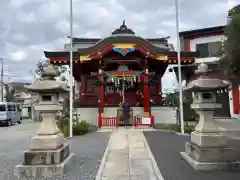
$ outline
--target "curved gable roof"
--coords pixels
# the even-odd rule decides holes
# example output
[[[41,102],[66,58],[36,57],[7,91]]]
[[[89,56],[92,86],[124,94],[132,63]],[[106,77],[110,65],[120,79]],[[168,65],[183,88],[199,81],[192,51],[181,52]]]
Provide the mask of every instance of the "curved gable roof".
[[[87,54],[99,51],[100,50],[106,46],[110,44],[117,43],[133,43],[140,44],[144,46],[151,51],[156,53],[163,52],[168,52],[170,49],[170,47],[165,48],[161,48],[154,45],[147,40],[141,37],[137,36],[131,36],[123,35],[121,36],[110,36],[101,40],[91,47],[78,49],[78,52],[81,54]]]

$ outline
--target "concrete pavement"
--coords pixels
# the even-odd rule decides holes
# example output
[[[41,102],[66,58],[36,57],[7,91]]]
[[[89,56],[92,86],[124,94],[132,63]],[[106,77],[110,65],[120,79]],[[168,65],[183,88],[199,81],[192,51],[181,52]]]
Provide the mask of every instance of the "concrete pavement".
[[[46,179],[49,180],[94,180],[98,171],[103,155],[109,140],[110,134],[108,133],[90,133],[83,136],[75,136],[71,139],[67,139],[70,144],[70,151],[76,154],[73,164],[69,168],[68,172],[62,177],[56,176]],[[43,177],[36,178],[20,177],[14,177],[14,168],[17,164],[22,163],[23,159],[23,152],[29,148],[31,137],[35,135],[39,127],[40,123],[33,122],[29,121],[24,121],[23,124],[18,124],[8,127],[0,127],[0,180],[32,180],[30,179],[39,180],[47,180]]]
[[[96,180],[163,180],[162,176],[158,168],[150,150],[147,143],[142,131],[138,130],[120,128],[120,129],[112,133],[110,140],[101,164],[97,175]]]
[[[180,136],[173,132],[159,131],[154,131],[152,132],[144,132],[144,134],[150,147],[153,154],[160,170],[165,180],[239,180],[240,175],[238,171],[209,171],[211,172],[197,171],[195,170],[181,157],[180,152],[185,151],[185,143],[190,140],[190,136]],[[240,149],[240,145],[238,140],[228,139],[233,142],[228,141],[229,147],[235,147]]]

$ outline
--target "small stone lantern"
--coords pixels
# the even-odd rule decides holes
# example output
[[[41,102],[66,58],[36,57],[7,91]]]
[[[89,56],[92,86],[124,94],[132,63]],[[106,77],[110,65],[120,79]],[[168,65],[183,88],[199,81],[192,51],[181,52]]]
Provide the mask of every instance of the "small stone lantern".
[[[186,143],[186,151],[181,153],[182,157],[188,161],[196,170],[212,170],[225,169],[229,168],[229,163],[235,163],[236,155],[234,149],[227,147],[225,138],[221,134],[217,124],[214,119],[214,115],[215,109],[223,107],[220,104],[216,103],[216,91],[227,88],[230,85],[225,83],[222,80],[208,77],[207,74],[209,70],[207,64],[200,64],[196,73],[200,74],[200,77],[195,80],[191,81],[186,87],[185,91],[192,92],[194,93],[193,100],[191,107],[193,109],[199,114],[199,121],[196,127],[195,126],[195,131],[191,133],[191,141]]]
[[[30,91],[37,93],[39,98],[39,102],[35,108],[41,113],[42,121],[39,129],[36,136],[32,137],[30,145],[30,149],[24,152],[24,158],[23,163],[15,167],[15,175],[18,177],[22,176],[31,177],[50,177],[54,175],[63,175],[66,169],[66,165],[69,163],[73,156],[69,149],[69,144],[67,144],[64,135],[60,131],[56,124],[55,118],[58,112],[62,109],[62,105],[58,102],[60,101],[59,97],[61,92],[66,92],[69,90],[62,83],[57,81],[53,78],[57,76],[57,70],[51,65],[46,66],[42,73],[42,79],[36,81],[30,85],[25,87]]]

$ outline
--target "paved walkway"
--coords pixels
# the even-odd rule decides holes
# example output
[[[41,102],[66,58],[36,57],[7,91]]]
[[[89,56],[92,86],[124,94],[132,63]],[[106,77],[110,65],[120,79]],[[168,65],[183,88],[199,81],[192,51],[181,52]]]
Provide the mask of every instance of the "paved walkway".
[[[96,180],[163,180],[163,179],[158,169],[155,161],[149,148],[145,138],[141,130],[125,129],[120,129],[117,131],[113,132],[111,137],[100,167]]]

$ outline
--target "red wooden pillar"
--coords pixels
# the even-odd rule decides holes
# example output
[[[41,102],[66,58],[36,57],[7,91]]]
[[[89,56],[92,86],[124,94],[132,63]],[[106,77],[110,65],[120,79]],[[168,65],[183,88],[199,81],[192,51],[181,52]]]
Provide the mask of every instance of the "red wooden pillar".
[[[99,115],[102,116],[103,116],[104,110],[105,98],[104,85],[103,80],[104,80],[103,78],[102,71],[103,70],[99,69],[99,74],[101,82],[99,91],[99,102],[100,100],[99,105]]]
[[[100,85],[100,89],[99,94],[100,92],[99,97],[100,97],[99,101],[100,99],[99,107],[100,105],[99,111],[99,115],[103,115],[104,111],[104,106],[105,102],[104,104],[105,100],[104,101],[105,97],[104,99],[105,94],[104,89],[104,85],[102,82]]]
[[[85,99],[86,87],[86,80],[87,80],[85,75],[83,75],[81,76],[80,91],[80,99]]]
[[[149,96],[149,92],[148,77],[148,69],[145,70],[144,79],[143,78],[144,82],[144,116],[149,116],[150,109]]]
[[[232,93],[233,107],[233,113],[235,114],[239,114],[240,105],[239,104],[239,85],[235,83],[232,83]]]

